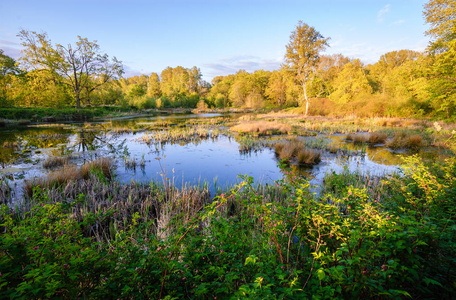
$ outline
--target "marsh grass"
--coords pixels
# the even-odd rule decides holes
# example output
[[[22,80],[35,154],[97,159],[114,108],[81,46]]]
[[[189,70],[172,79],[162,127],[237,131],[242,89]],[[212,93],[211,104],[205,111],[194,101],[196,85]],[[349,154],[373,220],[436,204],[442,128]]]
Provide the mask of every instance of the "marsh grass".
[[[256,134],[261,135],[285,134],[292,131],[292,127],[287,124],[277,122],[259,121],[250,121],[248,122],[243,122],[230,128],[231,131],[237,132],[241,134],[246,133]]]
[[[67,168],[65,173],[67,177],[61,177],[63,173],[52,174],[43,179],[36,181],[31,194],[27,193],[24,212],[30,210],[38,197],[46,203],[57,203],[63,201],[71,206],[71,218],[82,224],[86,218],[91,216],[95,218],[94,223],[85,229],[86,236],[96,237],[98,241],[114,239],[117,232],[128,229],[136,213],[139,217],[138,222],[153,222],[153,226],[146,229],[146,234],[152,234],[164,239],[180,226],[184,225],[197,215],[210,201],[210,191],[206,188],[185,186],[178,188],[163,185],[157,182],[153,182],[149,184],[135,182],[123,183],[114,180],[108,181],[96,176],[92,170],[89,174],[89,178],[85,179],[77,168],[72,165],[71,169]]]
[[[367,142],[372,145],[379,144],[385,144],[387,140],[387,135],[384,133],[376,132],[374,132],[370,134],[368,139]]]
[[[349,187],[364,189],[369,193],[374,201],[379,201],[381,197],[388,193],[388,185],[384,181],[385,178],[392,178],[396,176],[395,174],[390,174],[383,176],[377,176],[366,173],[364,174],[358,171],[352,172],[345,166],[343,170],[339,175],[335,171],[329,172],[325,175],[321,188],[320,194],[328,198],[330,196],[341,197],[345,196]]]
[[[105,158],[100,158],[89,162],[82,165],[80,169],[81,170],[81,174],[83,179],[89,179],[91,173],[95,171],[99,171],[104,177],[105,178],[109,180],[113,179],[114,176],[112,160],[104,157]]]
[[[31,121],[30,120],[22,119],[20,120],[18,120],[17,123],[19,126],[25,126],[31,124]]]
[[[116,128],[111,128],[110,131],[111,134],[119,135],[129,133],[133,132],[131,128],[123,127],[118,127]]]
[[[396,132],[392,140],[387,143],[387,146],[392,149],[410,149],[415,150],[426,145],[425,141],[421,135],[409,133],[404,131],[400,131],[402,132]]]
[[[287,141],[276,142],[274,146],[274,150],[277,156],[282,160],[289,163],[293,163],[302,166],[311,166],[317,164],[321,161],[321,153],[314,149],[308,148],[304,142],[296,139],[291,139]]]
[[[124,160],[125,168],[128,169],[132,169],[132,170],[136,169],[136,161],[134,157],[133,158],[127,157],[125,157]]]
[[[8,182],[3,176],[0,176],[0,205],[6,204],[10,201],[13,191]]]
[[[239,152],[242,153],[256,152],[261,151],[270,144],[270,141],[256,138],[249,136],[244,135],[236,138],[236,139],[239,144]]]
[[[321,153],[312,149],[302,149],[300,150],[299,150],[296,157],[297,157],[298,165],[303,166],[311,166],[317,164],[321,161]]]
[[[32,197],[34,189],[38,187],[45,190],[59,188],[66,186],[70,182],[89,178],[91,173],[97,172],[101,172],[106,179],[111,179],[113,175],[112,169],[113,167],[110,159],[102,158],[87,163],[79,168],[74,165],[64,165],[61,169],[51,172],[48,176],[25,181],[24,188],[25,195]]]
[[[137,139],[137,141],[143,142],[150,146],[151,145],[163,145],[167,143],[193,142],[202,140],[207,139],[211,136],[215,138],[219,134],[215,131],[211,132],[209,126],[201,125],[200,126],[190,127],[174,127],[159,131],[152,132],[148,134],[144,134],[141,138]]]
[[[368,141],[369,137],[363,134],[348,134],[346,138],[347,141],[351,141],[355,144],[364,144]]]
[[[53,169],[59,167],[61,167],[69,163],[69,158],[67,157],[63,157],[49,156],[43,163],[43,167],[46,169]]]
[[[18,148],[19,144],[18,142],[14,141],[15,142],[11,141],[5,141],[2,146],[4,148]]]

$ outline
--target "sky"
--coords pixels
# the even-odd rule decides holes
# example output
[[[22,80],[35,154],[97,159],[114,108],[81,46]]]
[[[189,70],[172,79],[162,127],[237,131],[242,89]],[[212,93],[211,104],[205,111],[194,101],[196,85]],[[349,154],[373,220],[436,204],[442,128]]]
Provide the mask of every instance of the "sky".
[[[367,64],[375,63],[381,55],[391,51],[405,49],[424,51],[430,39],[424,34],[428,28],[422,15],[424,0],[252,0],[48,0],[0,0],[0,48],[8,55],[16,59],[21,56],[21,40],[16,36],[21,29],[47,33],[53,44],[67,45],[76,41],[78,35],[91,41],[96,40],[102,52],[123,61],[126,77],[154,72],[159,74],[167,67],[199,67],[206,82],[210,82],[214,76],[233,74],[241,69],[251,72],[261,69],[271,71],[280,68],[291,33],[300,20],[312,26],[324,36],[330,38],[330,46],[324,54],[339,53]]]

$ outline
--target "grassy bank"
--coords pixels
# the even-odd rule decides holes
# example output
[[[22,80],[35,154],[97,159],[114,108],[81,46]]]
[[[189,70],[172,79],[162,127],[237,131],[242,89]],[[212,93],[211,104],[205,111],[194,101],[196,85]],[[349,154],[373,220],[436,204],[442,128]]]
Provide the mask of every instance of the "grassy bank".
[[[271,186],[253,186],[253,178],[243,177],[240,184],[214,197],[203,187],[174,188],[166,179],[161,183],[120,183],[115,180],[106,161],[93,162],[66,174],[67,179],[55,180],[55,175],[30,183],[30,194],[26,194],[24,206],[17,208],[2,206],[0,218],[0,294],[2,298],[88,298],[93,299],[120,298],[177,299],[184,298],[217,299],[301,299],[315,297],[320,299],[375,298],[453,298],[456,294],[456,212],[454,202],[456,198],[456,158],[426,166],[415,156],[406,159],[403,177],[379,178],[346,172],[327,174],[319,198],[311,194],[308,182],[288,171],[284,179]],[[2,180],[0,187],[2,197],[8,197],[11,190]]]
[[[110,106],[104,106],[102,107],[77,109],[75,108],[64,108],[60,109],[52,108],[0,108],[0,119],[7,120],[12,120],[26,122],[47,122],[70,121],[84,121],[91,120],[98,117],[119,116],[127,115],[132,113],[136,114],[140,112],[136,109]]]

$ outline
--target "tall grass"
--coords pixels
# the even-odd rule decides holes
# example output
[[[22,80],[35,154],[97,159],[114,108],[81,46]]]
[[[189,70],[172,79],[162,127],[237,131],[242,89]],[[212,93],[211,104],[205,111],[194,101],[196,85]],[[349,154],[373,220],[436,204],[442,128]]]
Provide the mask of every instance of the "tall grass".
[[[370,134],[368,139],[368,143],[372,145],[377,144],[385,144],[385,143],[387,139],[387,135],[384,133],[376,132],[374,132]]]
[[[392,140],[387,143],[387,146],[392,149],[410,149],[415,150],[426,145],[425,141],[424,141],[422,136],[417,134],[411,134],[407,132],[403,131],[399,132],[396,132]]]
[[[275,143],[274,148],[275,153],[280,159],[285,161],[289,163],[293,163],[302,166],[311,166],[317,164],[321,161],[321,154],[319,151],[306,147],[306,144],[304,142],[297,139],[290,139],[292,140],[283,141]]]
[[[34,189],[38,187],[42,190],[45,190],[57,188],[64,188],[69,182],[76,181],[83,179],[89,179],[91,173],[102,174],[106,179],[111,179],[113,175],[112,164],[111,160],[105,158],[101,158],[87,163],[80,167],[80,168],[74,165],[64,165],[63,168],[57,170],[49,174],[48,176],[25,181],[24,191],[27,196],[32,197]]]
[[[282,134],[286,133],[291,132],[292,129],[290,125],[285,124],[277,122],[257,121],[250,121],[248,122],[243,122],[230,128],[230,130],[235,132],[242,133],[251,133],[261,135],[265,135]]]
[[[0,205],[5,204],[7,204],[11,198],[13,191],[6,178],[2,176],[0,176]]]
[[[69,158],[67,157],[63,157],[49,156],[43,163],[43,167],[46,169],[51,169],[63,166],[69,163]]]

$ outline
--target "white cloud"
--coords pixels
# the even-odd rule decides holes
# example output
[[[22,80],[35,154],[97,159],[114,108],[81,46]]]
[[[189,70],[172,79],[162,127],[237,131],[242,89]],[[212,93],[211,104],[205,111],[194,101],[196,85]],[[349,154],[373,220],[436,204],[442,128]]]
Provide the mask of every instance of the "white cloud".
[[[405,23],[405,20],[398,20],[394,22],[393,21],[393,25],[397,25]]]
[[[4,50],[4,54],[5,54],[15,59],[18,59],[20,56],[21,58],[21,53],[20,44],[16,42],[8,40],[2,40],[4,39],[0,40],[0,49]]]
[[[235,56],[227,58],[221,59],[217,62],[203,64],[203,68],[205,69],[204,75],[210,78],[221,75],[226,76],[224,75],[234,74],[240,70],[244,70],[248,72],[253,72],[261,69],[271,71],[279,69],[283,59],[265,59],[260,57],[249,55],[242,55],[240,56]]]
[[[377,16],[377,20],[380,24],[381,23],[384,21],[384,16],[389,13],[390,9],[390,4],[385,5],[378,13]]]

